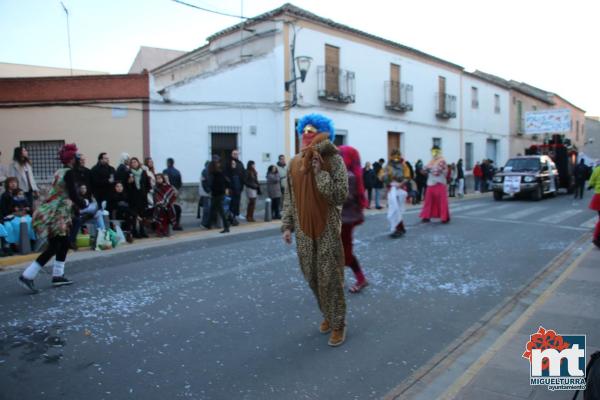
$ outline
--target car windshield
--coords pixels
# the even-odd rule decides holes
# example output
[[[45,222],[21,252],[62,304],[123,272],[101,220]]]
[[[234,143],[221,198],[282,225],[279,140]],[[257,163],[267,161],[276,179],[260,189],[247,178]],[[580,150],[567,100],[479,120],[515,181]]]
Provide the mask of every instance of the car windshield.
[[[519,158],[515,159],[509,159],[505,166],[504,171],[538,171],[540,168],[540,160],[536,158]]]

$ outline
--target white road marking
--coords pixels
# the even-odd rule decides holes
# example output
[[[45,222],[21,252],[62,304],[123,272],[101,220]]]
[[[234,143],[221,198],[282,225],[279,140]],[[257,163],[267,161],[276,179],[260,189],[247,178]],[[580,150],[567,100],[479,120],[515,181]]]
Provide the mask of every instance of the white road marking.
[[[487,213],[495,213],[500,210],[504,210],[512,206],[512,204],[505,204],[503,205],[498,205],[500,206],[495,205],[488,208],[482,210],[478,210],[467,212],[466,215],[473,216],[483,215]]]
[[[450,211],[453,212],[460,212],[477,208],[484,206],[487,206],[486,210],[490,208],[492,206],[488,203],[480,203],[476,204],[472,204],[462,205],[458,204],[456,205],[450,206]]]
[[[565,220],[582,212],[584,211],[581,209],[568,209],[566,210],[540,219],[539,222],[553,224],[559,223]]]
[[[543,210],[547,208],[548,207],[538,206],[532,206],[534,207],[530,207],[523,209],[523,210],[512,213],[504,217],[510,220],[517,220]]]
[[[593,217],[580,225],[581,227],[586,228],[594,228],[598,220],[598,217]]]

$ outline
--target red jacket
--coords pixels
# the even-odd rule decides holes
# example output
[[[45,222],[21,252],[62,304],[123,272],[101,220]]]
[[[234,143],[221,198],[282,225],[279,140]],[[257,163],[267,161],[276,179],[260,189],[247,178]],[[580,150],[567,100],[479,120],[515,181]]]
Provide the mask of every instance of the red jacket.
[[[473,170],[473,174],[475,177],[479,177],[479,178],[483,177],[483,172],[480,166],[481,165],[475,165],[474,169]]]

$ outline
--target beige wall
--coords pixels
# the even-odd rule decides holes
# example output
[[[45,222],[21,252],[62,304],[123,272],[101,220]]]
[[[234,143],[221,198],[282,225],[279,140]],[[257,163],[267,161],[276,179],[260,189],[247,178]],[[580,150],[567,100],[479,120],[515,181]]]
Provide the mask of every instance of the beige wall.
[[[121,153],[126,152],[141,159],[143,155],[143,113],[139,111],[128,110],[126,115],[122,117],[113,117],[112,108],[103,109],[77,106],[57,106],[51,107],[17,108],[0,109],[0,149],[2,153],[1,163],[8,164],[12,156],[14,147],[19,146],[20,141],[63,140],[67,143],[75,142],[83,155],[87,158],[87,166],[91,168],[96,163],[98,154],[106,151],[111,159],[111,165],[116,166]],[[121,107],[133,107],[141,109],[141,104],[136,103],[120,104]]]
[[[529,111],[549,109],[553,107],[551,105],[535,98],[525,95],[520,92],[511,89],[510,94],[510,128],[509,145],[510,151],[509,156],[512,157],[518,154],[524,155],[525,149],[533,144],[539,144],[543,143],[544,137],[543,135],[526,135],[518,132],[518,101],[522,101],[522,117],[524,118],[525,112]]]

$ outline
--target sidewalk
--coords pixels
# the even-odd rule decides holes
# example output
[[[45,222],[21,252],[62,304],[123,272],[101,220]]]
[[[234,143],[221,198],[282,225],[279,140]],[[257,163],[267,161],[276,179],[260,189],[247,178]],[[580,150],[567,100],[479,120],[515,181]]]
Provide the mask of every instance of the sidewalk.
[[[111,253],[132,251],[149,247],[156,245],[166,245],[176,243],[180,240],[193,240],[219,236],[220,229],[214,228],[211,230],[207,230],[200,225],[200,219],[197,219],[195,213],[183,213],[181,220],[181,224],[184,230],[179,232],[177,231],[172,231],[172,235],[168,238],[157,238],[152,235],[149,239],[136,239],[133,244],[126,244],[114,249],[101,252],[97,252],[88,248],[80,249],[75,252],[69,252],[69,259],[73,260],[111,254]],[[268,229],[278,229],[281,223],[281,220],[273,220],[268,222],[264,222],[264,209],[259,209],[255,211],[255,217],[258,221],[254,223],[249,223],[243,218],[239,218],[240,225],[231,228],[231,232],[227,235],[234,235],[238,233],[246,233],[252,231],[258,231]],[[29,254],[9,256],[0,258],[0,272],[8,270],[16,266],[21,266],[32,261],[37,257],[39,253],[29,253]],[[476,193],[469,193],[462,199],[454,198],[450,198],[450,203],[483,197],[490,195],[490,192],[484,194]],[[385,200],[381,204],[385,207],[380,210],[373,209],[365,210],[365,216],[386,213]],[[407,210],[420,209],[423,203],[419,205],[407,205]],[[80,257],[83,253],[84,257]]]
[[[597,311],[600,304],[600,251],[589,243],[587,250],[572,263],[537,300],[498,340],[497,345],[491,348],[489,354],[483,356],[447,392],[448,398],[463,399],[571,399],[575,391],[550,391],[544,386],[529,386],[529,361],[521,357],[530,338],[540,327],[555,330],[557,334],[586,334],[586,364],[590,354],[600,349],[600,315]]]
[[[591,235],[584,235],[580,244],[572,247],[573,253],[571,258],[564,258],[554,271],[552,264],[544,280],[532,288],[528,296],[521,297],[513,306],[514,310],[495,322],[493,326],[475,342],[466,346],[451,362],[436,360],[438,364],[430,369],[432,377],[428,377],[426,373],[409,384],[385,397],[391,399],[459,399],[463,400],[572,399],[574,390],[551,391],[545,386],[531,386],[529,381],[530,375],[530,363],[522,355],[531,335],[537,332],[541,325],[548,330],[553,330],[559,335],[586,335],[586,365],[591,354],[600,349],[600,315],[597,311],[600,304],[600,250],[591,244]]]

